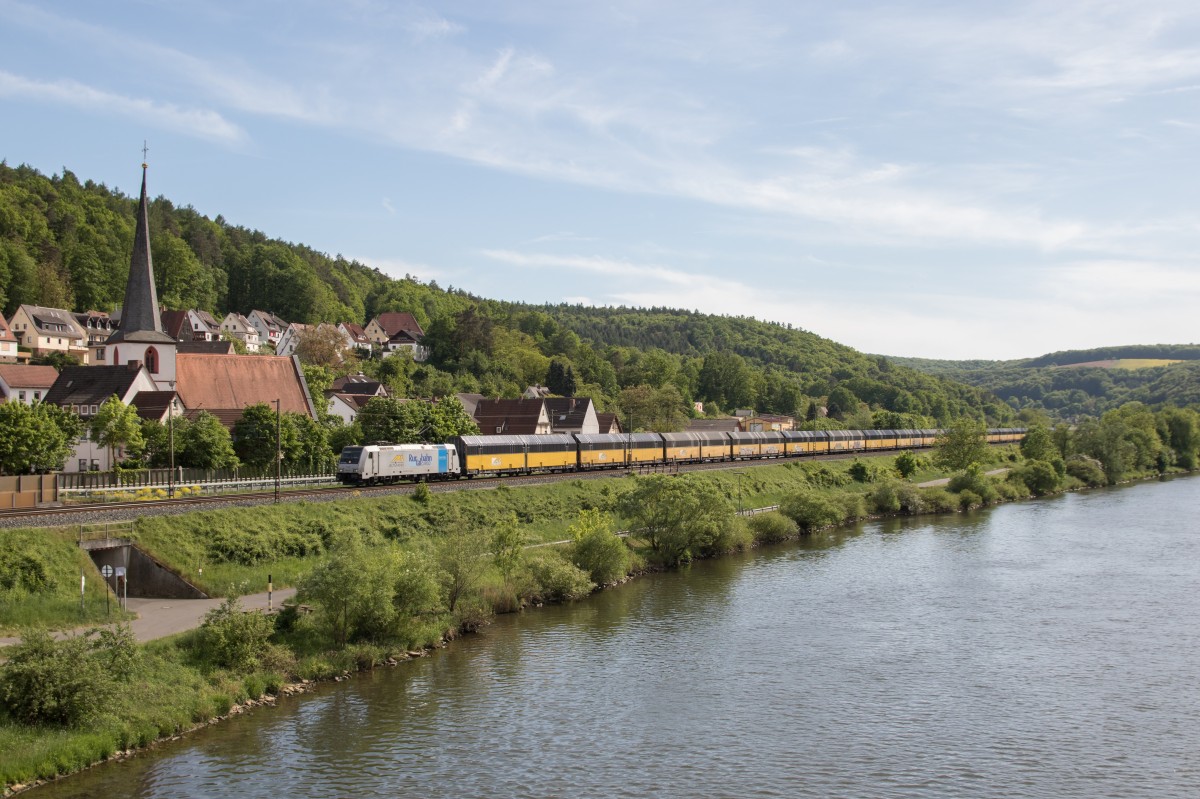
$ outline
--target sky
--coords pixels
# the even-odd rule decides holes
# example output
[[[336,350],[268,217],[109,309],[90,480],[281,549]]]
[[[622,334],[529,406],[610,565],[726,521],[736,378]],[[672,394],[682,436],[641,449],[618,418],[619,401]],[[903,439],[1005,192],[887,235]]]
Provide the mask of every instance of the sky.
[[[145,141],[151,193],[275,237],[493,299],[680,308],[788,323],[869,353],[917,357],[1006,359],[1118,344],[1196,342],[1200,280],[1200,5],[1182,0],[1005,2],[740,2],[644,0],[419,3],[368,0],[0,2],[0,159],[137,193]]]

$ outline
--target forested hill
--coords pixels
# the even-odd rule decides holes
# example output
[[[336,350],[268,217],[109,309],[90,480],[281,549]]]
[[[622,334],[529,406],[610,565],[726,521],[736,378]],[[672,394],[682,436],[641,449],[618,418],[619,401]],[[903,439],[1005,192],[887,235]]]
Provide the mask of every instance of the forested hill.
[[[483,299],[408,277],[396,280],[362,263],[330,256],[195,212],[160,196],[150,203],[151,243],[159,300],[167,309],[204,308],[220,318],[229,311],[269,310],[292,322],[365,322],[383,311],[410,311],[424,328],[432,356],[427,364],[411,364],[396,358],[361,365],[405,396],[438,396],[457,391],[516,397],[529,384],[546,383],[560,392],[594,396],[601,409],[634,413],[649,426],[678,429],[695,400],[713,412],[744,408],[809,417],[814,424],[890,427],[926,426],[966,414],[998,424],[1011,420],[1013,411],[989,393],[870,357],[807,332],[753,320],[676,311],[524,305]],[[137,199],[69,172],[48,177],[31,168],[0,163],[0,303],[7,317],[21,304],[112,312],[123,299],[133,235]],[[825,407],[831,418],[815,419]]]
[[[924,359],[892,358],[895,362],[934,375],[980,387],[994,393],[1015,409],[1045,410],[1052,418],[1069,420],[1084,416],[1096,416],[1130,401],[1138,401],[1152,406],[1169,405],[1183,407],[1200,404],[1200,345],[1161,345],[1132,345],[1057,352],[1034,358],[1006,361],[941,361]]]

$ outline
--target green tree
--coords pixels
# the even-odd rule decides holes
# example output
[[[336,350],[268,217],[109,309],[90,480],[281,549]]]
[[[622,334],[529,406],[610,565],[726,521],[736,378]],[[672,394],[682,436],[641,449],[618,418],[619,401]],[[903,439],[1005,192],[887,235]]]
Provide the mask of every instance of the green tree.
[[[60,470],[72,453],[81,431],[81,424],[77,416],[56,406],[43,403],[27,404],[16,402],[0,403],[0,473],[9,474],[39,473]]]
[[[1056,457],[1061,458],[1062,456],[1055,445],[1049,430],[1041,425],[1034,425],[1028,428],[1020,446],[1022,454],[1028,460],[1050,461]]]
[[[597,508],[579,510],[576,520],[568,530],[574,541],[571,557],[574,564],[588,574],[592,582],[601,586],[611,584],[625,578],[630,568],[630,552],[624,540],[616,535],[611,517]]]
[[[445,442],[456,436],[480,434],[478,426],[472,417],[468,414],[457,396],[449,395],[443,397],[431,406],[427,406],[429,430],[423,440],[438,442]]]
[[[1052,464],[1043,460],[1029,460],[1019,468],[1010,473],[1010,478],[1019,481],[1025,485],[1032,494],[1039,497],[1057,491],[1061,483],[1061,476]]]
[[[204,411],[200,411],[182,431],[176,430],[176,462],[178,466],[212,469],[236,467],[239,463],[229,432],[216,417]]]
[[[1180,467],[1189,470],[1197,469],[1198,453],[1200,446],[1200,414],[1189,408],[1167,408],[1157,413],[1157,422],[1160,438],[1174,451],[1176,464]]]
[[[511,594],[513,579],[524,563],[524,546],[527,538],[521,529],[515,513],[511,512],[497,523],[492,538],[492,558],[504,581],[506,591]]]
[[[726,535],[734,519],[731,504],[715,486],[661,475],[651,475],[636,478],[633,490],[624,495],[620,503],[620,512],[628,521],[636,536],[647,542],[656,559],[667,566],[674,566],[704,553]]]
[[[936,448],[933,458],[935,464],[946,469],[957,471],[964,470],[972,464],[982,463],[987,455],[986,427],[982,422],[963,417],[953,421],[943,429],[935,444]]]
[[[232,432],[235,452],[241,463],[253,467],[263,469],[274,464],[276,453],[277,423],[282,429],[281,419],[277,422],[276,410],[266,403],[258,403],[246,407],[243,411],[242,415],[234,425]]]
[[[301,580],[296,593],[300,601],[314,604],[318,611],[318,621],[327,631],[336,645],[341,649],[351,640],[371,638],[383,639],[392,631],[397,618],[395,599],[397,574],[401,571],[398,553],[393,547],[380,545],[369,546],[357,531],[344,531],[336,534],[329,550],[329,555]]]
[[[460,524],[451,524],[438,545],[438,562],[442,572],[442,580],[446,606],[452,614],[464,598],[477,589],[488,563],[487,554],[488,538],[477,530],[467,528]]]
[[[101,445],[108,448],[110,463],[116,465],[116,449],[127,448],[140,456],[145,443],[141,431],[141,420],[135,408],[122,402],[115,393],[100,406],[96,415],[91,421],[90,427],[93,438]]]

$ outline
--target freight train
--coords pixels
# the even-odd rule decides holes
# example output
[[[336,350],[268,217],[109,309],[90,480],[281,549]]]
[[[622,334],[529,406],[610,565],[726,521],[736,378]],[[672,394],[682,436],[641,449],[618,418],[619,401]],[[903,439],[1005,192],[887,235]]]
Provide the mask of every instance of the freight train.
[[[409,480],[417,481],[553,472],[569,472],[675,464],[765,459],[932,447],[941,431],[936,429],[910,430],[853,430],[742,432],[711,432],[460,436],[445,444],[379,444],[344,447],[338,461],[338,478],[342,483],[371,485]],[[1020,442],[1025,431],[1018,428],[994,428],[987,431],[988,443]]]

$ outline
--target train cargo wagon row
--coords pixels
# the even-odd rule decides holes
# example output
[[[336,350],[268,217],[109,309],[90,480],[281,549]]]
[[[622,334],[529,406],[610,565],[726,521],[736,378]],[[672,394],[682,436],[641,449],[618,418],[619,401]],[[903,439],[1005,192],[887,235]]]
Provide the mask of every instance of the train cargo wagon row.
[[[449,444],[373,445],[345,447],[338,459],[338,478],[352,484],[483,475],[500,475],[631,467],[639,465],[812,456],[935,446],[941,431],[934,429],[904,429],[900,430],[856,430],[642,433],[612,434],[485,435],[455,437]],[[1015,443],[1024,438],[1024,428],[993,428],[986,431],[989,443]]]

